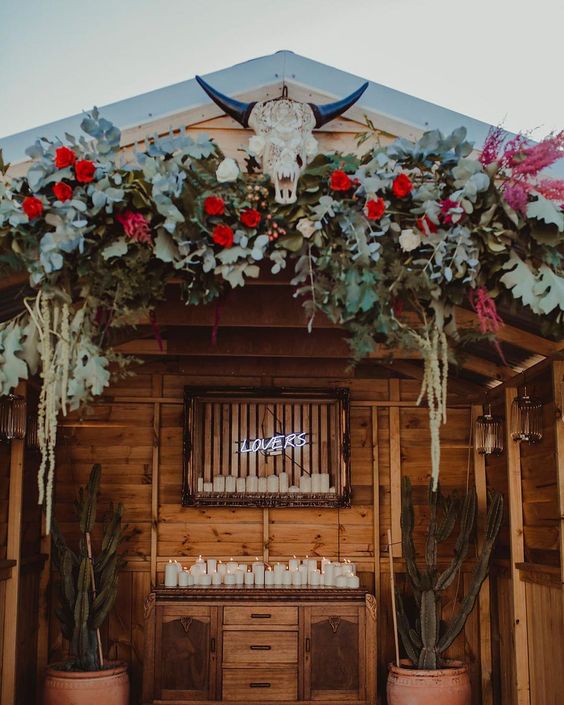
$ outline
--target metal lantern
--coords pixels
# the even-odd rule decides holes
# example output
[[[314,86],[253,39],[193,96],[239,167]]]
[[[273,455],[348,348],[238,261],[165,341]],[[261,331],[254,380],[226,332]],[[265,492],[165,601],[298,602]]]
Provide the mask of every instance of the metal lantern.
[[[514,440],[519,441],[526,441],[530,444],[535,443],[541,440],[543,435],[543,413],[542,415],[543,404],[542,400],[536,397],[528,395],[526,387],[524,387],[523,394],[517,395],[512,402],[511,417],[511,435]]]
[[[475,424],[475,446],[478,453],[484,455],[498,455],[502,453],[504,447],[503,438],[503,417],[491,415],[491,406],[488,405],[486,413],[477,417]]]
[[[12,394],[10,394],[0,397],[0,440],[9,441],[13,439],[24,439],[26,431],[26,418],[27,408],[26,401],[24,397]]]

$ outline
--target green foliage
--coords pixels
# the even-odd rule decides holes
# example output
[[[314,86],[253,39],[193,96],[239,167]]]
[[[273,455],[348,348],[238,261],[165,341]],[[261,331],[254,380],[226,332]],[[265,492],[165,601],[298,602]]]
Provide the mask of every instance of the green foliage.
[[[448,622],[442,619],[442,596],[459,573],[468,554],[475,524],[477,505],[475,488],[471,488],[462,499],[454,495],[445,498],[440,492],[429,491],[429,507],[430,513],[425,550],[425,567],[421,570],[417,564],[413,537],[414,527],[414,514],[411,481],[406,476],[402,480],[402,505],[401,514],[402,544],[408,577],[415,600],[417,617],[412,626],[401,593],[397,592],[398,631],[408,657],[420,669],[434,670],[443,667],[443,653],[449,648],[463,628],[473,608],[481,586],[487,575],[492,552],[501,524],[503,513],[503,500],[501,494],[495,493],[490,497],[485,530],[467,591]],[[439,546],[451,536],[458,523],[458,533],[453,556],[444,570],[440,571],[438,559]]]
[[[56,614],[61,624],[62,634],[69,641],[74,670],[92,671],[100,669],[96,633],[113,607],[117,594],[119,572],[125,562],[117,550],[124,538],[121,522],[123,509],[121,504],[111,510],[111,516],[105,527],[100,549],[90,562],[87,550],[87,536],[92,532],[96,519],[97,500],[101,475],[101,465],[94,464],[87,485],[80,488],[75,503],[75,510],[79,524],[81,535],[77,550],[72,550],[65,541],[56,522],[53,523],[53,559],[60,576],[59,589],[59,604],[56,609]],[[92,570],[97,593],[95,597],[92,582]]]

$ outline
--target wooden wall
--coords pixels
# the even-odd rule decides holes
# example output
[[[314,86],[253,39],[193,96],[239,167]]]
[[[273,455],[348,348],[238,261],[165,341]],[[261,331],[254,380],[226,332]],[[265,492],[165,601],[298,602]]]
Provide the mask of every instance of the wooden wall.
[[[423,540],[430,459],[426,410],[415,406],[419,383],[412,380],[354,377],[345,372],[346,363],[339,363],[341,375],[328,375],[336,366],[334,361],[318,363],[316,378],[308,360],[290,359],[276,366],[276,376],[231,375],[238,367],[237,360],[224,360],[224,375],[218,375],[218,361],[210,359],[208,374],[205,360],[180,362],[174,360],[143,365],[138,375],[112,387],[106,398],[92,407],[83,419],[68,420],[59,433],[56,515],[66,535],[76,530],[72,504],[78,485],[85,483],[93,461],[102,463],[101,508],[107,507],[110,501],[123,501],[131,538],[127,545],[128,563],[121,580],[118,602],[103,636],[110,655],[130,661],[136,698],[142,668],[143,622],[143,600],[155,575],[161,580],[163,563],[173,558],[188,562],[201,553],[222,558],[263,556],[269,560],[286,559],[293,554],[348,558],[358,564],[363,584],[375,588],[379,603],[379,683],[385,683],[386,667],[394,652],[390,605],[389,576],[386,531],[392,529],[399,587],[406,585],[402,569],[399,519],[401,474],[410,475],[414,486],[418,548]],[[188,508],[180,506],[182,462],[182,388],[188,384],[209,385],[350,386],[351,392],[353,506],[349,509],[269,509]],[[469,439],[471,409],[455,396],[443,434],[443,488],[450,490],[474,482]],[[479,618],[475,613],[452,649],[452,656],[466,655],[472,665],[476,704],[480,702],[480,645]],[[472,568],[470,561],[458,584],[454,585],[445,610],[452,611]],[[56,623],[52,619],[50,661],[65,652]]]

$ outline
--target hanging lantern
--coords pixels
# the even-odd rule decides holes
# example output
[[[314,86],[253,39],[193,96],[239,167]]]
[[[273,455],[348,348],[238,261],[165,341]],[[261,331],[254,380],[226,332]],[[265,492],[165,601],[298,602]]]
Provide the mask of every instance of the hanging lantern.
[[[4,396],[0,397],[0,440],[9,441],[13,439],[24,439],[26,431],[26,411],[27,409],[25,397],[9,394]]]
[[[27,420],[26,439],[26,447],[31,450],[39,450],[38,427],[38,419],[37,414],[33,414],[28,416]]]
[[[530,444],[538,442],[542,439],[543,420],[542,415],[543,403],[541,399],[528,395],[525,387],[522,395],[517,395],[512,402],[511,417],[511,435],[514,440],[519,441],[526,441]]]
[[[498,455],[502,453],[504,445],[503,442],[503,417],[491,415],[491,405],[488,405],[486,413],[477,417],[475,424],[475,446],[478,453],[484,455]]]

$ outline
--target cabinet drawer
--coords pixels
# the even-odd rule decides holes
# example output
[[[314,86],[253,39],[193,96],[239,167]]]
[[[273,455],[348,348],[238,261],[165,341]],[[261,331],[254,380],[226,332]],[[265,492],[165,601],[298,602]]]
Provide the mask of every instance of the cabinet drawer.
[[[225,631],[223,641],[223,663],[228,664],[255,664],[259,665],[276,663],[280,664],[297,663],[298,651],[298,632],[252,631]]]
[[[223,701],[245,701],[249,702],[258,701],[268,702],[273,701],[297,701],[297,669],[281,669],[277,670],[270,668],[236,669],[225,668],[223,672]]]
[[[223,620],[226,625],[245,625],[264,626],[267,628],[271,624],[279,625],[298,626],[298,608],[285,606],[284,607],[265,605],[257,605],[252,607],[240,606],[228,606],[224,608],[224,615]]]

